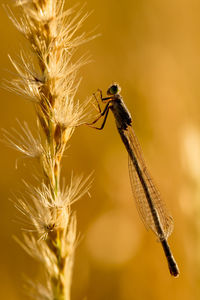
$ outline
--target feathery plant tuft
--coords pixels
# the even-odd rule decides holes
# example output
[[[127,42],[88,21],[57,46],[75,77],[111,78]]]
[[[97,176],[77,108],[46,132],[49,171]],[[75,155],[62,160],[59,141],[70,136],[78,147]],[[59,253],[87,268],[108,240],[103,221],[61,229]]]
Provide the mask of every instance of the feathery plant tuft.
[[[27,253],[42,264],[46,279],[44,283],[29,281],[28,287],[30,296],[34,299],[42,300],[69,300],[71,283],[74,252],[76,241],[76,217],[71,208],[71,204],[88,192],[91,184],[90,175],[86,178],[73,176],[68,186],[60,183],[61,160],[65,149],[75,129],[83,120],[87,112],[87,103],[81,104],[74,99],[80,82],[76,75],[80,67],[87,63],[88,59],[84,56],[76,60],[74,56],[77,47],[93,38],[83,32],[79,35],[78,31],[89,14],[83,12],[83,7],[77,11],[75,7],[64,11],[64,0],[17,0],[16,5],[20,12],[20,17],[16,18],[12,10],[6,7],[10,18],[15,26],[23,35],[29,43],[30,51],[21,51],[19,63],[10,57],[11,62],[19,76],[9,83],[9,89],[31,100],[35,107],[37,122],[36,135],[32,134],[27,123],[20,124],[20,132],[13,128],[11,132],[4,132],[4,137],[10,145],[27,156],[38,160],[42,169],[43,178],[39,186],[33,187],[26,183],[24,193],[16,200],[15,205],[20,212],[26,230],[26,224],[28,230],[24,231],[22,240],[16,239]]]

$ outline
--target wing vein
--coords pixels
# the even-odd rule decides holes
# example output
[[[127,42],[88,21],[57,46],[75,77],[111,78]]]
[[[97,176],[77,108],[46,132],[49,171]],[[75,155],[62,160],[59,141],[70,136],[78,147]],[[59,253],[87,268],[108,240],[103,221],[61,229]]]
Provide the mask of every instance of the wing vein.
[[[129,142],[133,152],[136,158],[143,177],[147,187],[148,191],[157,214],[164,234],[164,238],[168,238],[171,233],[173,229],[173,220],[171,216],[170,216],[162,199],[161,199],[159,191],[155,185],[149,172],[146,167],[145,162],[143,158],[141,148],[132,127],[130,125],[124,132]],[[130,179],[132,190],[138,211],[141,218],[147,229],[151,229],[157,236],[159,235],[153,218],[151,209],[150,208],[142,185],[132,160],[129,155],[128,162]]]

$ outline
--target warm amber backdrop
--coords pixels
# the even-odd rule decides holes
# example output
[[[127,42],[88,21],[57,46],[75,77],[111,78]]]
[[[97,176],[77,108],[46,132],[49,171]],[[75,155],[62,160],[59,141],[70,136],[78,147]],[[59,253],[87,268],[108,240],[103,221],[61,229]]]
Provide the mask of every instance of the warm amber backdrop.
[[[161,247],[152,234],[146,231],[139,218],[132,198],[127,169],[127,155],[118,135],[111,114],[103,132],[97,132],[89,128],[84,127],[77,129],[71,140],[71,146],[67,151],[63,166],[63,173],[68,179],[71,171],[88,174],[91,170],[95,170],[95,179],[91,192],[91,198],[86,197],[74,205],[78,220],[78,230],[82,236],[76,252],[72,294],[72,300],[86,299],[91,300],[132,300],[136,299],[161,300],[175,299],[188,300],[200,299],[200,118],[200,2],[196,0],[103,0],[99,1],[87,0],[87,10],[95,10],[87,21],[86,30],[99,25],[98,31],[103,36],[82,47],[83,51],[88,50],[95,61],[81,70],[83,78],[78,97],[83,99],[91,95],[98,87],[106,91],[109,84],[115,81],[120,82],[123,96],[134,118],[134,127],[140,141],[149,167],[165,201],[173,216],[175,223],[174,231],[169,241],[180,268],[180,277],[176,279],[170,277]],[[21,155],[1,145],[1,163],[0,192],[1,198],[0,221],[0,299],[18,300],[27,299],[22,292],[22,274],[36,276],[39,267],[16,245],[11,236],[20,232],[19,224],[13,222],[16,212],[8,198],[13,198],[12,194],[23,188],[22,178],[27,179],[32,169],[33,161],[18,159],[18,169],[15,169],[15,161]],[[0,32],[1,36],[0,59],[0,79],[12,77],[8,70],[13,71],[7,57],[8,53],[17,58],[23,40],[9,20],[1,6],[0,13]],[[16,119],[29,121],[33,126],[34,117],[32,105],[20,97],[1,89],[0,127],[9,128],[16,125]],[[77,1],[69,1],[69,6]]]

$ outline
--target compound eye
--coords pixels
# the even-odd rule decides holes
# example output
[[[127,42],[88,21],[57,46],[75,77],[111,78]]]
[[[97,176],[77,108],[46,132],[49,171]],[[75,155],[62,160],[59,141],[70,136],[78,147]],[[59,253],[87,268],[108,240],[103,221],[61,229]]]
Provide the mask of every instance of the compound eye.
[[[114,95],[118,93],[119,92],[119,88],[117,84],[115,84],[110,87],[109,88],[107,92],[108,95]]]

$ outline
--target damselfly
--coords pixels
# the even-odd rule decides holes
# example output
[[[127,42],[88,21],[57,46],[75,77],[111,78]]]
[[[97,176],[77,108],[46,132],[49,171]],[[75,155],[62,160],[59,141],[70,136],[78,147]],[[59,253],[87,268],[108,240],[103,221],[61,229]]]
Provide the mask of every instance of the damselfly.
[[[100,130],[104,128],[108,114],[110,110],[113,112],[117,128],[119,133],[128,153],[128,160],[130,179],[135,201],[141,218],[147,228],[152,230],[156,235],[161,243],[166,257],[171,275],[177,277],[179,274],[179,270],[171,251],[167,240],[173,229],[173,220],[167,211],[164,203],[160,197],[160,193],[154,184],[152,179],[147,169],[143,158],[141,149],[132,127],[132,119],[130,114],[124,103],[120,93],[120,88],[118,84],[112,84],[107,91],[107,97],[103,98],[101,89],[99,91],[101,99],[104,103],[107,103],[103,111],[101,109],[98,100],[94,94],[99,110],[99,115],[93,122],[87,125]],[[101,127],[94,127],[93,125],[104,116],[104,118]]]

